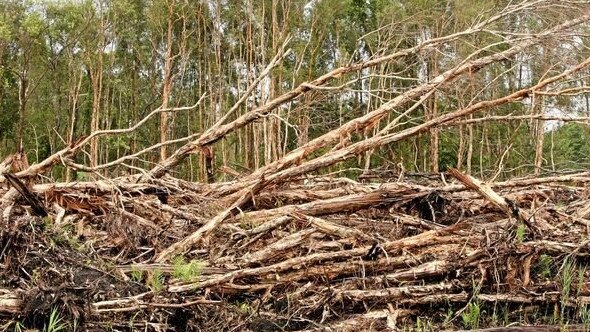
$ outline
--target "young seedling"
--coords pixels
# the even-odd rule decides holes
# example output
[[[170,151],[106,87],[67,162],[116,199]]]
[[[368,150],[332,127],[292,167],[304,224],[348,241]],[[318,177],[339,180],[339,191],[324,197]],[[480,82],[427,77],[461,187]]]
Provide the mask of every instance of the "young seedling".
[[[174,268],[173,273],[173,277],[181,280],[185,282],[189,282],[193,281],[199,277],[201,273],[202,269],[202,264],[194,260],[187,263],[183,256],[177,256],[173,261]]]
[[[519,224],[516,230],[516,239],[518,244],[520,244],[524,241],[526,234],[526,226],[522,224]]]
[[[548,255],[544,254],[539,257],[539,261],[538,265],[540,277],[547,278],[551,277],[551,272],[552,258]]]
[[[158,293],[163,290],[164,281],[164,277],[163,273],[159,270],[155,269],[152,273],[148,280],[148,286],[154,293]]]

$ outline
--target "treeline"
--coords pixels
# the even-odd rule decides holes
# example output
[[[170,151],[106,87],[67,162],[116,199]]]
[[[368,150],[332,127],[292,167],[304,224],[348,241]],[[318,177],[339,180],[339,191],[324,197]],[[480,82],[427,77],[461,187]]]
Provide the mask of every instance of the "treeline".
[[[135,131],[92,139],[85,153],[77,155],[74,162],[95,167],[162,143],[160,148],[148,150],[131,160],[100,171],[114,176],[151,168],[196,134],[202,133],[222,119],[231,120],[335,69],[369,60],[418,45],[424,41],[460,32],[497,14],[503,8],[519,5],[509,1],[428,0],[396,1],[374,0],[239,0],[235,1],[215,0],[26,1],[8,0],[0,2],[0,157],[22,149],[32,164],[96,131],[132,127],[156,108],[173,109],[149,120]],[[327,87],[318,88],[284,104],[256,122],[231,133],[211,146],[216,179],[222,180],[259,169],[314,138],[380,106],[412,88],[423,84],[475,54],[479,56],[503,51],[516,39],[534,38],[534,31],[541,31],[572,15],[588,9],[583,1],[564,7],[560,1],[539,1],[529,10],[507,13],[484,30],[360,70],[346,71]],[[581,74],[560,87],[573,93],[544,93],[477,113],[460,123],[438,128],[360,155],[358,159],[332,166],[328,171],[357,176],[368,169],[431,172],[450,166],[487,177],[498,172],[501,177],[545,171],[588,167],[590,149],[588,119],[580,118],[577,123],[559,121],[565,117],[590,117],[590,104],[585,86],[589,79]],[[442,85],[424,98],[412,100],[375,127],[341,139],[345,142],[371,137],[409,109],[413,111],[395,121],[393,130],[398,131],[480,101],[493,99],[528,86],[542,78],[565,70],[588,56],[588,39],[582,34],[573,38],[558,36],[447,85]],[[178,176],[193,180],[205,180],[206,154],[198,154],[175,169]],[[86,173],[69,174],[64,167],[55,167],[52,176],[84,179]],[[491,122],[485,116],[504,116]]]

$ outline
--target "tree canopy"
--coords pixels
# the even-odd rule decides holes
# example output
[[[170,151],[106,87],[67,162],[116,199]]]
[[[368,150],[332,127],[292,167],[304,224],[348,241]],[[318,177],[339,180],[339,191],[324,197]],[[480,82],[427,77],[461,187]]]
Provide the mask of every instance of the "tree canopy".
[[[143,150],[159,142],[181,139],[202,132],[226,115],[230,121],[309,81],[339,67],[360,63],[436,38],[455,33],[492,17],[510,1],[369,1],[347,0],[298,1],[187,1],[179,0],[157,1],[140,0],[104,1],[28,1],[6,0],[0,4],[0,154],[9,155],[22,146],[31,162],[38,162],[94,131],[130,127],[158,107],[169,108],[192,105],[204,95],[203,101],[194,109],[161,113],[133,132],[91,140],[87,154],[77,156],[75,162],[97,166]],[[213,147],[215,165],[248,172],[273,162],[291,150],[352,119],[361,116],[420,83],[426,82],[473,52],[483,55],[507,49],[509,40],[521,38],[522,34],[548,27],[581,8],[558,9],[538,5],[492,23],[482,31],[448,42],[434,52],[415,53],[338,77],[330,89],[317,90],[282,105],[261,120],[229,134]],[[435,171],[452,165],[475,173],[495,169],[501,156],[508,176],[558,168],[579,166],[588,161],[585,152],[588,148],[585,125],[569,126],[524,118],[518,121],[486,122],[450,127],[444,130],[420,134],[408,140],[393,143],[342,165],[343,169],[390,169],[398,166],[411,171]],[[529,85],[551,72],[562,70],[587,54],[585,37],[568,40],[553,38],[461,79],[432,96],[398,126],[399,130],[482,99],[492,98]],[[587,93],[567,98],[544,95],[486,110],[476,115],[562,114],[573,117],[590,115]],[[127,166],[147,168],[184,144],[180,142],[147,152],[130,161]],[[176,171],[183,177],[198,180],[206,177],[201,156],[179,166]],[[272,59],[284,48],[289,50],[265,77],[258,78]],[[107,170],[113,175],[135,172],[121,163]],[[53,176],[64,178],[67,173],[64,168],[55,168]],[[568,82],[571,87],[584,85],[583,78]],[[539,139],[543,153],[534,153]],[[219,180],[227,179],[225,174],[215,174]],[[236,104],[246,94],[244,102]]]

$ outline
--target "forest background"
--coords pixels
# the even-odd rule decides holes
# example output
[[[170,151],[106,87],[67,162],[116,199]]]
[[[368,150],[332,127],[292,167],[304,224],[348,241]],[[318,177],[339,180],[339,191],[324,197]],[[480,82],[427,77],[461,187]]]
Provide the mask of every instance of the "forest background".
[[[154,117],[132,132],[92,140],[85,154],[76,155],[76,163],[93,166],[112,177],[150,168],[188,140],[197,136],[225,116],[230,120],[336,68],[366,61],[435,38],[458,32],[493,15],[510,1],[426,0],[402,1],[366,0],[162,1],[129,0],[111,1],[4,1],[0,2],[0,156],[16,152],[22,146],[30,163],[38,162],[94,131],[131,127],[156,108],[186,107]],[[500,179],[547,171],[587,168],[590,156],[590,131],[586,125],[590,112],[589,95],[582,90],[567,96],[542,94],[479,112],[458,124],[425,132],[387,145],[330,168],[354,177],[370,169],[418,172],[436,172],[452,166],[486,178],[499,172]],[[474,51],[487,46],[486,52],[498,52],[508,47],[499,42],[523,31],[537,30],[569,15],[566,3],[512,16],[495,24],[500,34],[491,31],[448,42],[436,52],[412,55],[339,76],[331,87],[318,89],[282,105],[252,124],[230,133],[212,147],[216,180],[228,180],[237,174],[248,173],[275,160],[312,139],[370,111],[417,85],[423,84]],[[511,58],[491,64],[433,93],[397,126],[399,131],[481,100],[491,99],[531,85],[550,72],[558,72],[588,54],[587,37],[582,35],[570,40],[552,40],[538,44]],[[195,181],[206,181],[203,156],[198,153],[174,170],[176,176]],[[53,167],[51,176],[57,179],[84,179],[87,173],[69,172],[63,167]],[[105,168],[100,166],[153,146],[157,142],[171,142]],[[569,87],[584,87],[587,76],[568,80]],[[367,138],[379,130],[379,126],[358,134]],[[477,121],[487,115],[500,116],[499,121]],[[249,88],[253,88],[242,103],[237,103]],[[389,116],[403,114],[402,108]]]

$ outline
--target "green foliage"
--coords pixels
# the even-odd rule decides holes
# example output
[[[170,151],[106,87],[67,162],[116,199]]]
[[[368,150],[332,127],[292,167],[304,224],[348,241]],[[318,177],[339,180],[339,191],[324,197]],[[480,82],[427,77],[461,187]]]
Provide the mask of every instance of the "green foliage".
[[[479,288],[473,279],[472,282],[473,294],[471,299],[461,314],[462,322],[463,322],[463,326],[469,329],[477,329],[479,326],[481,318],[481,315],[483,312],[481,308],[480,303],[477,297],[479,293]]]
[[[455,0],[453,3],[456,15],[457,15],[457,20],[462,22],[464,24],[468,24],[476,17],[482,13],[488,12],[494,9],[495,3],[490,1],[484,1],[462,0]]]
[[[516,239],[519,244],[523,242],[525,238],[527,229],[525,225],[524,224],[520,224],[517,226],[516,233]]]
[[[106,146],[113,150],[122,149],[123,151],[128,150],[130,149],[129,142],[129,138],[126,136],[110,136],[105,139]]]
[[[239,311],[243,314],[249,314],[251,310],[251,308],[248,303],[244,302],[242,303],[240,303],[238,307]]]
[[[39,36],[44,28],[44,20],[38,12],[32,12],[25,16],[25,19],[21,23],[24,30],[28,35],[33,36]]]
[[[13,1],[0,2],[0,156],[14,152],[17,145],[16,128],[19,122],[19,84],[22,76],[31,83],[25,106],[23,142],[31,162],[38,162],[65,146],[69,138],[71,114],[75,111],[73,139],[88,135],[95,96],[92,81],[100,72],[101,86],[98,93],[101,129],[125,128],[136,123],[161,103],[169,13],[172,19],[171,33],[173,82],[170,105],[192,105],[206,91],[212,91],[199,108],[188,112],[175,112],[171,133],[174,139],[205,130],[236,102],[251,81],[274,55],[284,36],[293,37],[288,46],[292,51],[271,74],[272,91],[257,90],[230,119],[335,68],[415,46],[420,39],[451,34],[495,14],[507,2],[423,0],[403,1],[371,0],[278,1],[228,1],[217,4],[197,1],[176,2],[127,0],[115,1]],[[447,70],[452,63],[492,42],[503,41],[497,34],[477,33],[447,44],[436,52],[440,55],[436,64],[426,53],[401,57],[378,68],[344,74],[328,83],[335,87],[349,82],[343,91],[318,91],[295,100],[276,114],[284,121],[278,121],[276,150],[269,154],[266,145],[253,139],[268,135],[262,131],[273,126],[249,126],[225,137],[223,148],[216,149],[216,161],[236,165],[250,171],[266,162],[266,157],[295,149],[301,143],[317,137],[352,119],[363,115],[420,83],[427,69]],[[534,156],[530,121],[473,125],[473,154],[470,161],[471,172],[486,175],[495,171],[507,146],[512,146],[502,162],[507,173],[499,176],[522,175],[531,172],[530,161]],[[469,75],[469,80],[459,80],[436,94],[436,104],[441,115],[472,103],[504,95],[529,82],[521,82],[513,60],[507,59]],[[370,168],[403,168],[407,171],[429,171],[430,134],[426,131],[420,135],[376,149],[371,156]],[[590,160],[590,133],[584,125],[569,123],[553,130],[554,147],[545,139],[545,158],[551,153],[556,165],[580,168]],[[133,133],[101,137],[98,144],[101,164],[158,143],[158,120],[153,118]],[[440,131],[439,162],[442,168],[452,166],[467,167],[467,126],[445,128]],[[545,24],[544,10],[529,17],[508,15],[489,29],[503,31],[508,25],[513,33],[533,31]],[[541,63],[565,62],[555,49],[527,49],[527,56],[546,55],[548,60],[530,63],[534,79],[547,72]],[[191,163],[177,168],[177,175],[197,181],[204,175],[199,158],[192,158]],[[500,115],[521,115],[530,111],[527,103],[512,103],[495,107],[488,112]],[[395,132],[423,122],[427,106],[400,120]],[[547,101],[570,113],[583,111],[579,103],[572,103],[568,97]],[[364,167],[364,159],[341,162],[342,176],[356,177],[360,172],[343,169]],[[134,160],[134,166],[152,167],[157,158],[156,153],[147,153]],[[490,54],[509,46],[501,42],[481,54]],[[364,138],[365,132],[351,134],[353,143]],[[62,168],[51,173],[57,180],[67,172]],[[88,164],[88,158],[79,153],[76,162]],[[257,148],[258,165],[254,165],[253,148]],[[383,126],[393,118],[384,118],[378,125]],[[391,114],[402,112],[404,105]],[[330,145],[320,151],[330,151]]]
[[[147,281],[147,285],[151,290],[153,292],[157,294],[158,293],[162,291],[164,286],[164,275],[160,270],[156,269],[149,276]]]
[[[547,278],[551,277],[552,273],[551,268],[553,261],[550,255],[543,254],[539,257],[539,261],[537,265],[537,268],[541,277]]]
[[[0,40],[8,40],[11,38],[12,32],[10,28],[9,22],[7,22],[5,18],[0,17]]]
[[[454,313],[452,309],[450,308],[448,308],[446,313],[444,317],[443,324],[442,322],[443,327],[448,328],[452,327],[451,326],[451,323],[454,317]]]
[[[456,167],[457,163],[457,137],[449,135],[443,135],[441,138],[439,148],[439,159],[440,171],[443,171],[450,167]]]
[[[576,123],[568,123],[554,130],[553,137],[553,149],[554,161],[558,166],[576,169],[585,168],[590,161],[590,133],[587,126]],[[551,137],[545,138],[545,149],[544,153],[551,154]]]
[[[83,172],[76,172],[76,181],[86,181],[91,180],[91,175],[90,177],[89,173]]]
[[[183,256],[178,256],[173,259],[173,264],[174,268],[173,273],[173,277],[181,280],[185,282],[190,282],[196,280],[200,275],[202,271],[202,264],[194,260],[187,263]]]
[[[141,312],[137,312],[129,319],[128,326],[129,330],[134,331],[134,326],[136,317],[141,314],[139,313]]]

